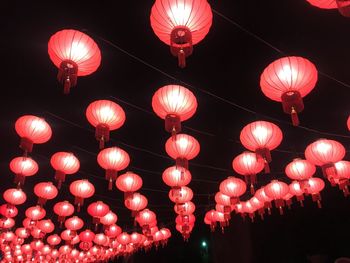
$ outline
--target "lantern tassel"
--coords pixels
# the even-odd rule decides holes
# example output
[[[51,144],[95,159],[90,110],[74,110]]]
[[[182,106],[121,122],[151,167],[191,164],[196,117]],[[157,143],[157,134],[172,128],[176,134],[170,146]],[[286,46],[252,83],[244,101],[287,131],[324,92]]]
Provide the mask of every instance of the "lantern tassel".
[[[317,200],[317,202],[318,208],[322,208],[322,205],[320,200]]]
[[[253,184],[251,182],[250,189],[251,195],[254,195],[255,193],[255,189]]]
[[[280,215],[283,215],[284,213],[282,205],[281,207],[280,205],[279,210]]]
[[[178,53],[178,64],[180,68],[185,68],[186,66],[186,55],[183,49],[180,49]]]
[[[293,126],[298,126],[300,124],[297,112],[293,106],[291,112],[291,117]]]
[[[108,186],[108,190],[112,190],[113,186],[113,181],[111,177],[109,180]]]
[[[69,76],[68,75],[64,82],[64,94],[66,95],[70,93],[71,83]]]
[[[104,138],[103,135],[99,141],[99,149],[101,149],[99,150],[104,149]]]
[[[267,175],[268,174],[271,172],[270,169],[269,165],[266,159],[264,159],[264,171]]]

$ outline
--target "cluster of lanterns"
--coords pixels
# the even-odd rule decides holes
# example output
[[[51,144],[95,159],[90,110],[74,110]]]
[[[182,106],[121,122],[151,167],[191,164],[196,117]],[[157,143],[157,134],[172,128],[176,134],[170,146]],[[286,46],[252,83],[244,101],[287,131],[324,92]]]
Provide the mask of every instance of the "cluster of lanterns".
[[[185,87],[178,85],[167,85],[157,90],[152,99],[152,106],[155,113],[161,118],[165,120],[165,130],[172,135],[165,143],[165,148],[168,155],[175,160],[175,165],[168,168],[163,172],[162,177],[165,184],[172,188],[169,192],[169,198],[174,204],[174,210],[178,215],[176,218],[176,228],[182,235],[185,241],[189,238],[195,223],[195,217],[193,214],[195,211],[195,204],[191,201],[193,197],[193,191],[187,186],[191,181],[192,177],[189,168],[188,161],[194,158],[199,154],[200,148],[199,142],[193,137],[187,134],[181,133],[181,122],[185,121],[193,116],[197,108],[197,100],[193,93]]]

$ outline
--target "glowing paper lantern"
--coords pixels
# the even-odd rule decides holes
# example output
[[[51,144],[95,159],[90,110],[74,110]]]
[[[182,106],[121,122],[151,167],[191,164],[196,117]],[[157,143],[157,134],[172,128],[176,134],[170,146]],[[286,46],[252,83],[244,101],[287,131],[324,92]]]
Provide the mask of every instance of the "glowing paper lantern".
[[[119,176],[116,181],[116,186],[120,191],[124,192],[124,199],[126,199],[134,193],[132,192],[135,192],[141,188],[143,183],[142,178],[138,175],[132,172],[127,172],[124,174]]]
[[[108,226],[112,225],[116,223],[118,219],[117,215],[111,211],[109,211],[104,217],[100,218],[100,223],[106,226]]]
[[[76,235],[76,231],[80,229],[84,226],[84,221],[80,218],[76,216],[72,216],[74,217],[68,218],[65,222],[65,226],[67,229],[72,231],[72,235],[74,236]]]
[[[227,179],[223,180],[220,184],[219,188],[221,193],[230,197],[231,203],[232,205],[238,202],[239,201],[239,197],[245,193],[246,191],[246,186],[245,182],[240,179],[233,177],[228,177]]]
[[[99,48],[92,38],[85,34],[79,31],[70,29],[66,29],[57,32],[53,35],[51,37],[48,44],[48,53],[52,61],[59,70],[57,78],[60,83],[64,85],[64,93],[68,95],[70,88],[76,86],[78,76],[84,76],[89,75],[96,71],[100,64],[101,60],[101,54]]]
[[[211,210],[207,212],[206,213],[204,219],[206,224],[210,225],[211,232],[214,232],[215,231],[216,223],[215,215],[216,211],[212,209],[213,210]]]
[[[196,208],[194,203],[190,201],[180,204],[176,204],[174,205],[174,209],[175,213],[179,214],[180,215],[189,215],[194,213]]]
[[[15,178],[14,183],[18,185],[19,186],[23,185],[26,177],[29,177],[35,175],[38,171],[39,168],[37,163],[32,159],[29,157],[17,157],[13,159],[12,159],[9,165],[10,166],[10,170],[15,174]]]
[[[48,123],[44,119],[31,115],[25,115],[19,118],[18,118],[15,124],[15,129],[17,133],[21,138],[20,147],[24,152],[25,157],[27,154],[32,152],[33,144],[41,144],[46,142],[50,139],[52,135],[52,131]]]
[[[172,189],[169,191],[169,195],[168,195],[170,200],[175,203],[181,204],[192,200],[193,196],[193,192],[189,187],[183,186],[183,187],[176,189]]]
[[[176,165],[188,169],[188,160],[190,160],[194,158],[199,154],[200,150],[200,145],[198,141],[193,137],[189,135],[185,134],[177,134],[175,138],[169,138],[166,143],[165,146],[166,151],[168,155],[172,158],[176,160]]]
[[[339,161],[334,164],[334,166],[336,170],[336,174],[334,174],[328,177],[328,179],[331,183],[333,185],[338,184],[340,190],[342,190],[344,194],[344,196],[348,196],[350,194],[348,188],[350,176],[350,162],[348,161]]]
[[[251,192],[253,195],[255,191],[254,189],[254,185],[256,182],[256,175],[264,169],[264,163],[262,159],[260,158],[256,158],[256,154],[249,152],[245,152],[235,157],[232,163],[233,169],[239,174],[244,175],[246,183],[248,183],[250,179],[251,188]]]
[[[289,192],[289,187],[286,183],[276,180],[272,180],[271,183],[270,183],[264,187],[264,191],[268,197],[274,200],[275,206],[279,209],[281,216],[283,213],[284,199],[283,199]]]
[[[289,191],[292,195],[296,196],[296,198],[299,202],[302,207],[303,207],[304,195],[304,191],[299,182],[297,181],[293,181],[289,186]]]
[[[184,0],[172,0],[168,1],[162,0],[156,0],[152,8],[150,17],[152,29],[161,41],[170,46],[171,53],[178,58],[179,67],[183,68],[186,64],[186,57],[192,54],[194,45],[203,40],[209,31],[212,23],[212,12],[209,3],[205,0],[186,1]]]
[[[310,4],[316,7],[323,9],[335,9],[337,8],[337,4],[336,0],[307,0]]]
[[[3,197],[5,201],[9,204],[14,206],[23,204],[26,200],[27,198],[25,193],[20,189],[10,188],[11,189],[7,189],[3,194]]]
[[[52,246],[56,246],[57,245],[61,242],[61,238],[56,234],[52,235],[51,235],[47,237],[47,243]]]
[[[124,203],[127,208],[132,211],[132,216],[135,217],[138,212],[146,208],[148,204],[148,200],[147,199],[144,195],[137,193],[132,194],[132,195],[125,199]]]
[[[101,201],[97,201],[92,203],[88,206],[87,211],[93,218],[93,224],[97,225],[100,221],[100,218],[105,216],[110,210],[109,206]]]
[[[76,173],[79,169],[80,168],[80,164],[79,160],[75,157],[73,153],[63,152],[57,152],[52,156],[50,161],[51,165],[55,170],[56,171],[55,175],[55,179],[58,183],[58,189],[62,188],[61,187],[61,183],[65,181],[65,176],[68,174],[72,174]]]
[[[25,213],[26,217],[33,221],[37,221],[42,219],[44,218],[46,214],[46,210],[43,208],[37,205],[38,206],[33,206],[26,209]]]
[[[0,206],[0,213],[3,217],[10,218],[16,217],[18,213],[18,209],[15,206],[4,204]]]
[[[77,209],[78,213],[80,211],[80,207],[83,205],[84,199],[91,197],[95,193],[95,189],[93,185],[88,180],[82,179],[84,180],[77,180],[71,183],[69,188],[71,193],[71,194],[75,196],[75,201],[74,203],[78,206]]]
[[[305,152],[305,156],[307,160],[317,166],[321,166],[323,174],[326,178],[332,174],[336,174],[336,170],[333,164],[343,159],[345,155],[345,149],[343,145],[336,141],[324,139],[320,139],[307,146]]]
[[[119,105],[112,101],[106,100],[98,100],[93,102],[87,107],[86,111],[86,115],[87,119],[91,125],[95,127],[95,135],[96,139],[100,142],[100,149],[104,148],[104,143],[109,141],[110,136],[110,132],[119,128],[124,124],[125,120],[125,113],[123,109]]]
[[[325,185],[324,181],[322,179],[318,178],[312,178],[308,179],[308,187],[304,190],[306,194],[311,194],[313,202],[317,202],[319,208],[323,207],[322,206],[321,203],[321,197],[320,192],[324,189]]]
[[[155,92],[152,99],[152,107],[155,113],[161,118],[165,120],[165,130],[175,135],[177,133],[181,132],[181,122],[182,122],[192,117],[196,111],[197,107],[197,102],[196,98],[192,92],[186,88],[182,86],[178,85],[166,85]]]
[[[314,175],[316,171],[316,167],[311,163],[309,161],[297,158],[298,159],[295,159],[286,166],[285,171],[286,174],[290,179],[295,180],[301,181],[306,180],[310,178]]]
[[[271,63],[264,71],[261,76],[260,85],[263,93],[269,98],[282,103],[284,112],[291,115],[293,124],[295,126],[299,125],[298,113],[300,113],[304,108],[304,106],[302,98],[311,92],[315,86],[317,81],[317,70],[313,63],[306,59],[301,57],[284,57]]]
[[[58,221],[62,226],[62,224],[65,220],[66,217],[71,216],[74,212],[74,206],[70,203],[67,201],[62,201],[64,202],[59,202],[54,205],[53,209],[54,213],[58,215]]]
[[[278,147],[282,140],[283,136],[282,132],[278,126],[272,123],[264,121],[257,121],[249,124],[244,127],[241,132],[240,136],[240,140],[243,146],[249,150],[253,151],[257,154],[258,158],[263,158],[265,161],[265,172],[269,173],[268,163],[271,162],[271,158],[270,151]]]
[[[190,171],[186,169],[179,169],[179,168],[175,166],[171,166],[164,171],[162,175],[162,178],[165,184],[173,188],[177,188],[188,185],[191,182],[192,178]]]
[[[119,235],[122,231],[122,229],[118,226],[114,224],[112,224],[105,228],[105,232],[104,232],[106,236],[108,236],[110,238],[114,238]]]
[[[36,226],[42,231],[47,234],[48,233],[50,233],[54,231],[55,227],[55,226],[50,219],[48,219],[44,220],[38,221]]]
[[[140,211],[137,216],[136,219],[137,223],[142,227],[143,233],[147,236],[151,235],[150,231],[150,227],[155,221],[156,223],[156,214],[152,211],[148,209],[143,209],[145,210]]]
[[[126,152],[120,148],[116,147],[110,147],[112,148],[108,148],[104,149],[98,154],[97,159],[98,164],[104,169],[106,170],[106,171],[105,177],[107,181],[108,179],[109,185],[108,187],[110,191],[112,188],[113,183],[116,179],[119,171],[123,170],[128,166],[130,162],[130,158],[127,152]]]
[[[58,191],[57,188],[51,183],[53,182],[43,182],[36,184],[34,188],[34,193],[39,197],[38,202],[39,205],[44,205],[48,199],[49,200],[53,199],[58,195]]]

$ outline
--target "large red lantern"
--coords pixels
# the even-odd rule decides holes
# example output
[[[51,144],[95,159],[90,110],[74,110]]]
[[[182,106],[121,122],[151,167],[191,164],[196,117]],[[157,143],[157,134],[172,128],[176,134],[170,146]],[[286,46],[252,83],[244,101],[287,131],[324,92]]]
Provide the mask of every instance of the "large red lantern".
[[[87,107],[86,112],[86,116],[90,124],[95,127],[95,135],[96,139],[100,142],[100,149],[104,148],[104,143],[109,141],[110,136],[110,132],[119,128],[124,124],[125,120],[125,113],[123,109],[119,105],[112,101],[106,100],[98,100],[93,102]]]
[[[20,189],[10,188],[11,189],[7,189],[3,194],[3,197],[5,201],[9,204],[14,206],[23,204],[26,200],[27,198],[25,193]]]
[[[55,226],[50,219],[45,219],[47,220],[42,220],[38,222],[37,222],[36,226],[42,231],[47,234],[48,233],[50,233],[54,231],[55,227]]]
[[[325,185],[324,181],[322,179],[318,178],[310,178],[309,180],[308,178],[308,183],[306,188],[304,190],[306,194],[311,194],[313,202],[317,202],[319,208],[321,208],[321,197],[320,192],[324,189]]]
[[[36,184],[34,188],[34,193],[39,197],[38,202],[39,205],[44,205],[48,199],[49,200],[53,199],[58,195],[58,191],[57,188],[51,183],[53,182],[43,182]]]
[[[206,212],[204,219],[204,222],[209,225],[210,225],[211,232],[214,232],[215,230],[216,224],[216,220],[215,215],[216,211],[212,209],[212,210]]]
[[[186,169],[179,169],[179,167],[175,166],[171,166],[164,171],[162,175],[162,178],[165,184],[173,188],[177,188],[188,185],[191,182],[192,178],[190,171]]]
[[[80,231],[79,237],[81,241],[80,248],[84,250],[87,250],[91,248],[92,244],[91,242],[93,241],[95,237],[95,233],[88,229],[81,232]]]
[[[243,152],[243,153],[234,158],[233,162],[232,163],[233,169],[239,174],[244,175],[246,183],[248,183],[250,179],[251,188],[251,192],[253,195],[255,191],[254,188],[254,184],[256,184],[256,175],[264,169],[264,163],[262,159],[256,157],[256,154],[249,152]]]
[[[233,177],[228,177],[227,179],[223,180],[220,184],[219,188],[221,193],[225,195],[230,197],[231,203],[232,204],[234,204],[238,202],[240,196],[244,194],[246,191],[246,185],[244,181],[240,179]]]
[[[348,188],[350,176],[350,162],[348,161],[339,161],[334,164],[336,170],[336,174],[329,176],[328,179],[331,183],[333,187],[336,184],[338,184],[340,190],[342,190],[344,194],[344,196],[348,196],[350,194]]]
[[[243,146],[249,150],[253,151],[257,154],[258,158],[263,158],[265,161],[265,172],[269,172],[268,162],[271,162],[271,156],[270,151],[278,147],[282,140],[283,136],[282,132],[278,126],[270,122],[262,121],[257,121],[249,124],[244,127],[241,132],[240,136],[240,140]]]
[[[135,192],[141,188],[143,183],[142,178],[138,175],[132,172],[126,172],[126,173],[119,176],[116,181],[116,186],[120,191],[124,192],[124,195],[125,199],[132,195],[133,192]]]
[[[168,155],[172,158],[176,160],[176,165],[182,167],[186,169],[188,169],[188,160],[190,160],[194,158],[199,154],[200,150],[200,145],[198,141],[193,137],[189,135],[185,134],[179,134],[174,138],[169,138],[166,143],[165,146],[166,151]]]
[[[187,202],[174,205],[174,209],[175,213],[176,213],[180,215],[189,215],[194,213],[196,208],[194,203],[190,201]]]
[[[118,226],[114,224],[112,224],[105,228],[105,235],[111,238],[114,238],[119,235],[122,231],[122,229]]]
[[[141,211],[137,214],[136,220],[143,230],[145,235],[148,236],[150,233],[150,227],[156,220],[156,214],[152,211],[148,209],[145,209]]]
[[[13,159],[12,159],[9,165],[11,170],[15,175],[15,178],[14,183],[18,185],[19,186],[23,185],[26,177],[32,176],[36,174],[37,173],[39,168],[37,162],[32,159],[29,157],[17,157]]]
[[[68,173],[68,175],[76,173],[79,169],[80,167],[80,163],[73,153],[65,152],[57,152],[52,156],[50,161],[51,165],[55,170],[56,171],[55,175],[55,179],[58,183],[58,189],[62,188],[61,187],[61,183],[65,181],[65,177]]]
[[[143,195],[138,193],[134,193],[134,194],[125,199],[124,203],[127,208],[132,211],[134,217],[135,215],[136,217],[136,213],[146,208],[148,204],[148,202],[147,198]]]
[[[16,217],[18,213],[18,209],[14,206],[9,205],[5,204],[4,204],[0,206],[0,213],[3,217],[10,218]]]
[[[217,192],[215,195],[215,201],[216,203],[224,206],[228,206],[231,207],[231,200],[230,196],[224,194],[220,192]]]
[[[116,223],[118,219],[117,215],[111,211],[109,211],[104,217],[100,218],[100,223],[106,226],[108,226],[112,225]]]
[[[105,216],[110,210],[109,206],[101,201],[97,201],[92,203],[88,206],[87,211],[93,218],[93,224],[97,225],[100,221],[100,218]]]
[[[177,133],[181,132],[181,122],[186,120],[192,117],[196,111],[197,107],[197,102],[196,98],[192,92],[186,88],[182,86],[178,85],[166,85],[155,92],[152,99],[152,107],[155,113],[161,118],[165,120],[165,130],[175,135]]]
[[[50,139],[52,135],[52,131],[50,126],[44,119],[31,115],[25,115],[19,118],[18,118],[15,124],[15,129],[17,133],[21,138],[20,147],[24,152],[25,157],[27,154],[32,152],[33,144],[41,144],[46,142]]]
[[[298,201],[299,201],[301,206],[303,207],[304,196],[304,192],[303,188],[298,181],[292,181],[290,185],[289,183],[289,190],[290,194],[294,195]],[[304,185],[305,187],[305,184]]]
[[[116,179],[119,171],[120,171],[124,169],[128,166],[130,162],[130,158],[127,152],[117,147],[110,147],[112,148],[108,148],[104,149],[98,154],[97,159],[98,164],[104,169],[106,170],[105,178],[108,180],[109,184],[109,190],[113,189],[112,188],[113,183]]]
[[[261,76],[260,85],[263,93],[269,98],[282,103],[284,113],[291,114],[293,125],[299,125],[298,113],[300,113],[304,108],[303,97],[310,93],[315,86],[317,81],[317,70],[313,63],[306,59],[301,57],[284,57],[271,63],[264,71]]]
[[[211,8],[207,0],[195,0],[191,1],[179,0],[156,0],[152,8],[150,18],[152,29],[161,41],[170,46],[171,53],[178,58],[179,67],[183,68],[186,64],[186,57],[192,54],[194,45],[201,41],[208,33],[212,23],[212,13]]]
[[[0,228],[1,230],[5,229],[9,229],[13,227],[15,224],[15,223],[14,219],[10,218],[0,218]]]
[[[308,2],[312,5],[319,8],[324,9],[336,9],[338,7],[337,4],[336,0],[305,0]]]
[[[33,206],[26,209],[25,213],[26,217],[33,221],[37,221],[42,219],[44,218],[46,214],[46,210],[43,208],[37,205],[38,206]]]
[[[74,212],[74,206],[70,203],[67,201],[62,201],[64,202],[59,202],[54,205],[53,209],[54,213],[58,215],[58,221],[62,226],[62,224],[67,216],[71,216]]]
[[[283,199],[289,192],[289,187],[286,183],[276,180],[272,180],[271,183],[270,183],[264,187],[264,191],[268,197],[275,201],[274,202],[277,209],[278,208],[280,212],[280,214],[283,214],[284,199]]]
[[[320,139],[307,146],[305,151],[305,155],[306,159],[315,165],[321,166],[323,174],[326,177],[333,175],[331,174],[336,174],[336,170],[333,164],[343,159],[345,155],[345,149],[343,145],[336,141],[324,139]]]
[[[124,246],[131,242],[131,240],[130,235],[125,232],[121,233],[121,234],[117,236],[117,240],[120,244]]]
[[[101,60],[101,54],[99,48],[92,38],[85,34],[79,31],[70,29],[67,29],[56,32],[50,39],[48,45],[48,53],[52,61],[59,70],[57,78],[60,83],[64,86],[64,93],[68,95],[70,88],[76,86],[78,76],[84,76],[89,75],[96,71],[100,64]]]
[[[170,190],[168,195],[170,200],[175,203],[181,204],[192,200],[193,196],[193,192],[190,187],[183,186],[183,187],[176,189],[172,189]]]
[[[311,163],[309,161],[297,158],[296,158],[286,166],[285,171],[286,174],[290,179],[295,180],[302,181],[306,180],[310,178],[314,175],[316,171],[316,167]]]
[[[78,213],[80,211],[80,207],[83,205],[84,199],[91,197],[95,193],[95,189],[93,185],[88,180],[84,179],[82,180],[77,180],[71,183],[69,188],[71,193],[71,194],[75,196],[75,202],[73,202],[77,205],[77,209]]]
[[[56,234],[52,235],[51,235],[47,237],[47,243],[52,246],[56,246],[57,245],[61,242],[61,238]]]
[[[84,226],[84,221],[80,218],[76,216],[72,216],[74,217],[68,218],[65,222],[65,227],[69,230],[74,231],[73,235],[75,236],[76,231],[80,229]]]

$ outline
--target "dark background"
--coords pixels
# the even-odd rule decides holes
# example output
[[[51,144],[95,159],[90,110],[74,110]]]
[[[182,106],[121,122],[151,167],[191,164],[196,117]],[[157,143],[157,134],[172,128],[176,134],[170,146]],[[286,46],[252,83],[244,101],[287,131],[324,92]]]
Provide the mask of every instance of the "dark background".
[[[1,69],[0,130],[1,191],[13,186],[8,164],[13,157],[20,155],[19,139],[14,130],[15,119],[27,113],[44,117],[53,129],[53,138],[45,145],[35,145],[32,156],[40,165],[39,175],[28,179],[24,187],[29,198],[26,206],[35,205],[36,199],[31,192],[35,183],[45,180],[52,180],[54,173],[48,160],[55,151],[73,151],[81,161],[81,172],[69,178],[56,201],[66,199],[74,201],[66,186],[77,178],[89,178],[96,185],[96,195],[87,203],[100,199],[109,204],[119,217],[118,224],[128,230],[132,230],[132,220],[122,201],[122,194],[116,190],[107,193],[103,170],[96,163],[97,143],[94,138],[93,130],[85,118],[85,110],[89,103],[98,99],[113,99],[123,107],[127,116],[126,125],[111,134],[113,140],[107,145],[118,145],[131,155],[130,169],[140,174],[145,182],[141,192],[149,198],[149,208],[157,212],[158,222],[171,229],[173,235],[166,248],[137,254],[129,261],[138,262],[310,262],[312,255],[323,255],[324,261],[313,262],[330,262],[339,256],[350,256],[349,233],[350,201],[337,189],[329,186],[322,192],[323,208],[319,209],[308,199],[303,209],[296,204],[281,217],[276,211],[262,222],[259,218],[254,224],[235,215],[224,235],[219,229],[213,235],[202,222],[205,211],[214,207],[213,195],[217,191],[219,182],[232,173],[231,162],[232,158],[244,150],[238,142],[240,131],[245,124],[258,119],[271,120],[268,116],[281,121],[272,120],[283,129],[284,139],[278,150],[272,153],[271,175],[260,176],[260,183],[264,184],[273,178],[281,178],[285,165],[295,157],[303,157],[303,151],[308,144],[321,137],[339,140],[348,148],[349,144],[347,124],[350,89],[321,73],[315,89],[305,99],[305,109],[300,117],[302,126],[318,130],[311,131],[302,127],[296,128],[289,125],[289,117],[282,112],[281,105],[264,97],[259,87],[259,78],[262,71],[269,63],[283,55],[214,13],[212,28],[204,40],[196,46],[186,68],[179,69],[167,46],[157,39],[150,26],[149,15],[153,1],[139,1],[6,1],[2,9]],[[327,11],[312,7],[305,0],[233,1],[209,1],[213,8],[274,45],[287,54],[302,56],[311,60],[320,71],[346,83],[350,83],[349,66],[349,30],[350,20],[341,16],[336,10]],[[165,156],[164,144],[169,135],[163,130],[163,121],[156,116],[140,110],[133,105],[152,112],[151,99],[154,92],[164,84],[179,83],[154,70],[102,40],[107,40],[165,72],[191,85],[190,89],[196,94],[199,105],[196,115],[185,123],[184,131],[196,137],[201,145],[201,154],[189,164],[194,179],[190,186],[195,193],[197,223],[189,242],[185,243],[174,227],[175,214],[167,197],[168,188],[161,181],[161,171],[174,163]],[[98,43],[102,53],[102,65],[92,76],[78,78],[78,86],[65,97],[56,79],[57,70],[47,55],[47,43],[51,35],[64,28],[84,30]],[[250,113],[207,94],[200,88],[256,112]],[[203,240],[209,243],[208,255],[200,246]],[[91,219],[83,211],[79,216],[84,217],[88,227]],[[317,131],[322,131],[345,135],[341,136],[323,134]],[[50,209],[54,202],[48,202],[48,216],[52,216]],[[24,211],[23,207],[17,221],[19,226]]]

